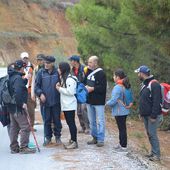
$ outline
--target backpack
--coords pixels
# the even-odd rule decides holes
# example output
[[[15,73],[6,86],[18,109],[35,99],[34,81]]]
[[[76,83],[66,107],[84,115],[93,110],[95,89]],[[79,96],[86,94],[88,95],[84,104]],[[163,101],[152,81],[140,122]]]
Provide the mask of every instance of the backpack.
[[[162,99],[161,106],[162,114],[165,115],[167,115],[170,110],[170,84],[164,83],[162,83],[160,84],[161,88]],[[156,82],[160,83],[155,79],[154,79],[150,81],[148,85],[149,90],[151,91],[151,84],[154,82]]]
[[[9,91],[9,76],[7,75],[5,76],[0,78],[0,105],[5,104],[16,104],[16,101],[14,95],[11,95]]]
[[[77,100],[77,102],[81,104],[86,103],[88,94],[88,92],[84,84],[80,82],[75,78],[71,76],[68,77],[70,77],[76,81],[77,83],[76,92],[75,96]]]
[[[2,123],[3,127],[4,127],[10,124],[10,120],[9,111],[8,113],[7,108],[5,105],[1,105],[0,103],[0,122]]]

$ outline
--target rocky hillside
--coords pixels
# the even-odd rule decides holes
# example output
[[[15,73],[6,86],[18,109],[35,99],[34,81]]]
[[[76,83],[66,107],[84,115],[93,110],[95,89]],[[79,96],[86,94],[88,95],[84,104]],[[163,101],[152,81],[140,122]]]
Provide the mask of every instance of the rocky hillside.
[[[47,0],[43,2],[34,0],[35,1],[27,0],[0,0],[0,65],[5,65],[9,63],[18,58],[22,51],[26,51],[30,54],[32,62],[36,61],[35,60],[35,56],[39,53],[43,53],[47,55],[54,55],[60,58],[66,56],[76,53],[76,41],[71,32],[70,26],[65,17],[64,8],[68,5],[73,5],[73,2],[65,2],[59,1],[61,2],[51,4],[47,4]],[[48,6],[42,6],[44,5],[50,5]]]

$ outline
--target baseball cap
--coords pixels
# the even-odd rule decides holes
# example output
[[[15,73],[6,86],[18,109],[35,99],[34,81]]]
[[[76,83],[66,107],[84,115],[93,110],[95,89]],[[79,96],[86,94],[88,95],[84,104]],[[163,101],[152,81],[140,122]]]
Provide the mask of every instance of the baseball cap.
[[[55,57],[53,56],[47,56],[44,58],[45,62],[51,63],[55,62]]]
[[[44,60],[45,59],[45,55],[43,54],[38,54],[37,56],[37,60]]]
[[[139,73],[140,72],[146,74],[144,73],[149,73],[150,71],[149,67],[145,65],[140,66],[137,70],[136,68],[135,73]]]
[[[14,63],[14,67],[15,69],[19,69],[26,66],[26,63],[22,61],[24,60],[16,60]]]
[[[29,54],[26,52],[22,52],[20,55],[21,60],[22,59],[27,58],[29,58]]]
[[[80,56],[76,55],[71,55],[73,56],[69,57],[70,62],[71,61],[75,61],[79,62],[80,60]]]

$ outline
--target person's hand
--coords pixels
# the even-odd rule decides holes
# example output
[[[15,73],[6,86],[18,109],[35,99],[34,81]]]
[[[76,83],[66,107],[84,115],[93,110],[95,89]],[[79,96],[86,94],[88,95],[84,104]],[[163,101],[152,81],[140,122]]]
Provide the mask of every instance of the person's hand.
[[[130,103],[127,107],[126,105],[126,109],[130,109],[132,107],[133,103]]]
[[[91,87],[87,85],[85,86],[89,94],[90,93],[94,91],[94,87]]]
[[[56,84],[56,88],[59,92],[59,89],[61,86],[59,82]]]
[[[40,96],[40,100],[43,104],[44,102],[45,104],[46,98],[44,94],[41,94]]]
[[[27,110],[27,104],[25,102],[22,107],[24,110]]]

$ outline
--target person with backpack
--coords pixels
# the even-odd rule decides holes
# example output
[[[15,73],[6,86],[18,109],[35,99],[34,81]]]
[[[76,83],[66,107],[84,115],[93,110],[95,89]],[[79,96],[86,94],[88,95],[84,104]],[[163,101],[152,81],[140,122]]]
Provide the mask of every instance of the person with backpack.
[[[89,134],[90,129],[89,124],[89,120],[88,120],[86,104],[84,103],[79,103],[78,101],[77,114],[81,128],[78,132],[81,133]],[[76,55],[72,55],[69,59],[70,61],[71,67],[72,65],[71,73],[75,76],[76,76],[79,82],[83,83],[85,78],[84,66],[80,63],[80,57]]]
[[[58,71],[60,75],[61,81],[61,83],[57,83],[56,85],[56,89],[60,92],[61,108],[61,109],[64,113],[65,118],[70,132],[71,138],[69,141],[68,145],[65,145],[65,148],[68,149],[74,149],[78,148],[77,137],[77,129],[75,121],[75,112],[77,109],[77,101],[76,96],[75,98],[77,84],[76,77],[70,74],[70,65],[66,62],[63,62],[59,63]]]
[[[40,101],[43,106],[44,122],[44,131],[45,139],[43,145],[47,146],[52,143],[51,139],[54,132],[55,140],[57,145],[61,145],[62,144],[61,139],[61,132],[62,126],[60,118],[61,109],[60,106],[60,95],[58,91],[57,91],[55,87],[58,82],[60,82],[59,74],[58,73],[57,69],[54,64],[55,64],[55,57],[53,56],[46,56],[44,59],[44,68],[40,69],[38,72],[36,76],[35,85],[35,94],[39,97]],[[52,124],[54,125],[53,130],[52,128]]]
[[[87,76],[86,85],[86,87],[88,91],[87,104],[87,108],[88,116],[90,124],[90,130],[92,138],[92,140],[88,141],[87,144],[89,145],[96,144],[97,147],[101,147],[104,146],[105,132],[105,113],[104,109],[105,107],[106,91],[107,83],[106,76],[102,68],[99,68],[99,60],[97,56],[91,56],[88,60],[88,64],[89,70],[91,70]]]
[[[26,52],[22,52],[20,55],[21,58],[25,64],[24,73],[25,73],[24,78],[28,80],[27,83],[26,88],[27,86],[28,94],[28,98],[27,103],[28,111],[30,118],[32,127],[34,127],[35,115],[35,110],[36,104],[34,100],[33,101],[31,97],[32,81],[33,72],[34,68],[33,65],[29,60],[29,54]],[[36,129],[33,130],[36,131]]]
[[[25,110],[27,110],[27,100],[28,94],[26,86],[27,82],[27,80],[23,79],[25,63],[21,60],[16,60],[12,65],[8,67],[9,83],[8,85],[9,91],[11,95],[15,100],[15,102],[11,103],[9,102],[7,105],[7,109],[10,114],[10,125],[9,130],[10,142],[11,154],[20,153],[26,154],[31,153],[35,153],[35,149],[32,149],[28,147],[30,131],[29,121],[28,123],[27,115]],[[20,147],[18,141],[18,136],[20,133]]]
[[[157,80],[151,83],[151,90],[148,88],[149,84],[153,79],[154,81],[154,76],[150,74],[150,70],[147,65],[143,65],[134,71],[137,73],[138,73],[138,77],[142,82],[142,86],[140,91],[139,104],[139,111],[140,115],[143,119],[145,127],[149,140],[151,146],[151,150],[150,154],[146,155],[147,158],[152,161],[160,161],[160,147],[159,140],[157,134],[157,128],[159,124],[161,112],[161,104],[162,100],[161,87]]]
[[[133,104],[133,100],[131,88],[128,77],[125,74],[123,70],[124,69],[118,69],[114,72],[113,77],[115,83],[116,83],[112,91],[111,99],[106,102],[106,105],[110,106],[112,109],[112,116],[114,116],[116,121],[117,126],[119,131],[119,143],[115,148],[116,151],[121,152],[127,151],[127,133],[126,122],[127,116],[129,113],[129,109]]]

